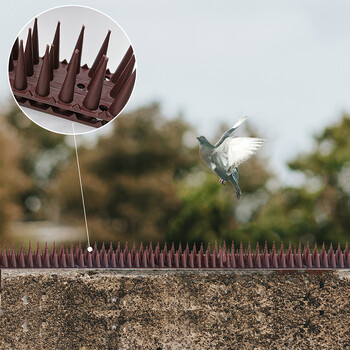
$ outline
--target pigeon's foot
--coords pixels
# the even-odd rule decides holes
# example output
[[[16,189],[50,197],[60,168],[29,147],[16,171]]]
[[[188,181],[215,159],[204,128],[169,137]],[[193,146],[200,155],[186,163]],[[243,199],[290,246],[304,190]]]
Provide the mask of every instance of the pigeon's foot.
[[[222,184],[224,187],[226,185],[226,181],[224,181],[224,180],[220,178],[219,180],[220,184]]]
[[[241,192],[239,191],[240,192],[236,192],[236,196],[238,200],[241,198]]]

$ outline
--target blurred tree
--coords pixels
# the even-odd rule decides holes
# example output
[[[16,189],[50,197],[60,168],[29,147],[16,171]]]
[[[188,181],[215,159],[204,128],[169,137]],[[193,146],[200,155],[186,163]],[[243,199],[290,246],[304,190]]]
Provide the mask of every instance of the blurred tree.
[[[350,223],[350,117],[344,115],[341,122],[337,125],[326,128],[319,136],[315,137],[315,149],[308,154],[300,155],[293,161],[289,163],[289,168],[304,175],[305,180],[299,188],[284,188],[274,194],[256,221],[249,224],[243,229],[254,233],[255,239],[289,240],[295,243],[299,242],[339,242],[343,244],[349,239]]]
[[[273,192],[268,184],[276,178],[267,169],[262,151],[240,167],[240,183],[243,193],[242,200],[237,201],[232,187],[220,185],[216,176],[200,162],[195,135],[191,126],[180,117],[170,120],[163,116],[159,105],[153,104],[121,116],[111,125],[109,134],[98,138],[96,144],[89,144],[91,138],[81,144],[79,153],[90,231],[92,240],[134,241],[147,240],[194,242],[234,241],[303,241],[339,241],[343,243],[347,240],[350,224],[350,116],[344,116],[340,124],[325,129],[315,140],[315,149],[308,154],[300,155],[289,164],[290,169],[302,173],[306,180],[299,187],[281,187]],[[48,220],[82,226],[83,221],[80,192],[74,150],[66,143],[67,137],[47,131],[35,125],[14,106],[3,114],[3,123],[0,132],[0,208],[1,232],[5,232],[5,223],[11,220]],[[254,135],[254,130],[247,124],[246,134]],[[228,126],[223,126],[218,133],[219,137]],[[244,127],[239,132],[244,135]]]
[[[154,104],[120,116],[114,124],[111,134],[100,138],[95,148],[80,148],[80,160],[89,225],[93,239],[130,240],[164,240],[164,234],[170,218],[174,217],[180,208],[181,204],[174,181],[183,178],[197,162],[197,155],[193,149],[184,145],[183,140],[185,133],[190,131],[189,125],[180,117],[173,120],[169,120],[163,117],[158,104]],[[64,216],[72,220],[81,219],[81,205],[76,173],[76,166],[73,162],[57,181],[52,189]],[[72,173],[76,178],[72,180]]]
[[[6,123],[4,116],[1,116],[3,121],[0,130],[0,203],[0,236],[3,236],[8,229],[7,224],[12,220],[17,220],[22,218],[23,210],[22,200],[23,198],[23,194],[28,192],[32,185],[32,182],[29,176],[25,173],[21,167],[20,160],[23,155],[23,151],[18,143],[18,134],[17,130]]]
[[[16,165],[18,171],[17,175],[11,178],[17,183],[18,200],[17,204],[22,214],[20,220],[39,220],[52,218],[54,214],[49,205],[50,201],[47,195],[47,191],[51,182],[59,172],[62,165],[69,160],[73,153],[71,148],[65,144],[65,136],[48,131],[36,125],[26,117],[16,105],[10,104],[7,111],[3,117],[4,128],[2,132],[4,140],[12,135],[12,141],[4,141],[5,145],[13,155],[12,167]],[[20,174],[24,174],[27,181],[23,181]],[[26,184],[25,189],[21,184]]]

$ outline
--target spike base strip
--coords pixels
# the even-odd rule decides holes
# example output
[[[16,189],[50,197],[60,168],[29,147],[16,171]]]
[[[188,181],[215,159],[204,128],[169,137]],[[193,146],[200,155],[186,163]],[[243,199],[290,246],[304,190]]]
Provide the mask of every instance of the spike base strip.
[[[17,101],[21,105],[70,120],[78,122],[95,127],[99,127],[110,121],[115,117],[108,112],[109,106],[115,101],[110,95],[110,91],[113,87],[114,83],[110,81],[112,74],[107,70],[105,75],[106,79],[103,84],[99,107],[93,111],[88,109],[83,106],[83,101],[87,92],[87,87],[90,81],[89,75],[89,69],[87,65],[82,66],[79,73],[76,77],[76,85],[74,91],[74,100],[70,103],[64,103],[60,101],[58,97],[67,72],[67,62],[63,61],[59,63],[58,69],[54,70],[54,77],[50,84],[50,92],[48,96],[42,97],[35,93],[35,89],[43,60],[40,57],[39,64],[34,65],[34,73],[31,77],[27,77],[28,87],[23,90],[18,90],[14,88],[14,81],[17,61],[14,61],[14,68],[9,74],[10,84]]]
[[[57,251],[54,244],[50,251],[45,243],[45,248],[41,250],[38,243],[35,252],[29,244],[27,251],[22,246],[17,251],[14,246],[9,250],[5,244],[0,253],[0,268],[92,268],[163,269],[199,269],[274,270],[282,273],[293,271],[303,271],[315,273],[319,271],[328,271],[338,269],[350,269],[350,252],[347,244],[343,250],[339,245],[334,251],[332,243],[327,251],[324,244],[319,251],[316,246],[312,251],[308,245],[302,249],[300,244],[297,250],[290,245],[285,250],[282,243],[278,251],[273,244],[272,250],[268,250],[267,243],[262,251],[257,243],[256,249],[252,250],[250,244],[245,250],[241,244],[239,249],[235,249],[233,243],[230,249],[216,244],[212,251],[209,245],[205,251],[202,244],[198,251],[195,245],[191,251],[187,243],[185,251],[180,245],[176,251],[173,244],[169,250],[166,244],[161,248],[158,243],[154,249],[151,245],[144,248],[141,242],[140,248],[136,248],[135,243],[130,250],[126,243],[122,250],[119,243],[116,250],[111,243],[107,250],[103,244],[100,250],[95,243],[94,250],[90,253],[79,244],[76,248],[72,244],[69,249],[62,245]]]

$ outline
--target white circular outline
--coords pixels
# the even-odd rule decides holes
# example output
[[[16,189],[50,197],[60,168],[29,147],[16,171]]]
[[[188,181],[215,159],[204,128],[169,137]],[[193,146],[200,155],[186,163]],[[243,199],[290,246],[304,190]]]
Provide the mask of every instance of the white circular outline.
[[[60,5],[41,12],[28,21],[21,29],[18,33],[13,43],[14,43],[16,39],[23,31],[25,27],[37,17],[47,12],[57,9],[57,8],[72,7],[84,8],[98,12],[108,18],[117,25],[129,41],[130,45],[133,49],[133,53],[135,58],[135,71],[137,68],[137,72],[135,78],[135,82],[130,96],[128,100],[121,111],[110,121],[100,127],[89,131],[77,133],[74,135],[84,135],[98,131],[105,127],[116,120],[124,110],[128,104],[134,92],[136,85],[138,77],[138,73],[137,58],[134,48],[134,46],[128,35],[118,22],[108,15],[101,11],[89,6],[79,5]],[[8,66],[13,45],[12,43],[6,64],[6,71],[9,88],[11,94],[15,102],[20,109],[23,114],[32,122],[42,128],[50,132],[63,135],[72,136],[74,133],[65,133],[51,130],[39,124],[30,118],[22,109],[15,97],[10,83]]]

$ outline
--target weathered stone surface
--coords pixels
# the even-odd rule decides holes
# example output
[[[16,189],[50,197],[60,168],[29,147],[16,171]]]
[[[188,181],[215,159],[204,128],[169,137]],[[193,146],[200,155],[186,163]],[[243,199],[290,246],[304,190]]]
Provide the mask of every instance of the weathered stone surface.
[[[262,271],[202,270],[153,271],[149,270],[62,270],[1,270],[0,349],[151,349],[301,349],[350,349],[350,271],[333,271],[310,274],[302,271],[282,273]]]

